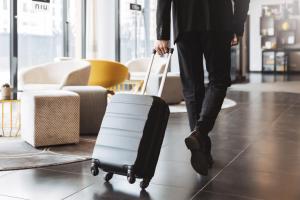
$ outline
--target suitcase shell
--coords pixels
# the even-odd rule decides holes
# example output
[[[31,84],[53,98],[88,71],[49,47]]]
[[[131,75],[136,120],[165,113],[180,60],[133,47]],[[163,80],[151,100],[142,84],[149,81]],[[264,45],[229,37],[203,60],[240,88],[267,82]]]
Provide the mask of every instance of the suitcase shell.
[[[116,174],[127,176],[129,183],[134,183],[137,177],[143,179],[140,185],[142,189],[146,188],[154,175],[164,137],[170,113],[168,105],[160,97],[144,95],[128,94],[117,94],[112,97],[107,108],[94,149],[91,171],[94,176],[99,175],[99,168],[106,172],[105,180],[108,181]],[[167,63],[163,75],[158,95],[161,96],[162,90],[166,77],[172,54],[174,50],[170,49]],[[147,73],[142,90],[142,94],[145,94],[146,88],[148,82],[151,69],[156,52],[155,50],[148,68]]]
[[[108,106],[95,147],[93,155],[93,159],[98,161],[98,167],[107,172],[129,176],[133,175],[133,178],[141,178],[149,180],[153,177],[161,148],[170,113],[168,105],[159,97],[137,95],[121,94],[113,96]]]

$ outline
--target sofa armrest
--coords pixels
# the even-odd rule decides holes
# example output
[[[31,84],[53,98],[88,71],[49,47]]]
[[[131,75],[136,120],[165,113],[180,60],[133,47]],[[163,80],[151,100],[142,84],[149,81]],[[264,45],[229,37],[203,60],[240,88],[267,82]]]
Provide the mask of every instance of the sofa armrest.
[[[25,69],[22,70],[19,75],[19,81],[18,79],[21,88],[25,86],[25,85],[32,84],[44,84],[48,83],[48,79],[45,73],[43,68],[39,66],[35,67],[33,67]]]
[[[63,88],[65,86],[84,86],[88,85],[88,82],[90,74],[90,66],[86,67],[79,69],[73,71],[66,76],[62,82],[60,88]]]

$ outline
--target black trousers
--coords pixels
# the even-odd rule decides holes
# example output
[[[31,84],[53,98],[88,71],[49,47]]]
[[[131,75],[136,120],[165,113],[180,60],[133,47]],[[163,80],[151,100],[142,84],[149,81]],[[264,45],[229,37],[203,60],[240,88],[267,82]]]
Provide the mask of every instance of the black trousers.
[[[182,80],[183,90],[187,108],[190,126],[191,130],[197,129],[202,134],[207,134],[212,130],[226,95],[227,89],[231,84],[230,74],[231,60],[231,41],[233,37],[233,34],[229,32],[188,32],[180,35],[177,44],[179,59],[181,79]],[[205,58],[206,64],[206,68],[209,74],[209,83],[206,89],[204,83],[204,72],[203,57]]]

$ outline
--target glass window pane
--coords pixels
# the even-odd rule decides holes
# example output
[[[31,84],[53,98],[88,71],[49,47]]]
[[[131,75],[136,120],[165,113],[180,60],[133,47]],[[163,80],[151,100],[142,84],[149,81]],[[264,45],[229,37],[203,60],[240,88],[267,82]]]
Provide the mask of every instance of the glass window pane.
[[[145,54],[145,37],[146,29],[145,25],[144,12],[140,11],[130,10],[130,3],[136,3],[142,6],[142,9],[144,9],[144,0],[121,0],[120,3],[120,38],[121,58],[121,62],[125,62],[131,59],[144,56]]]
[[[10,79],[9,70],[10,72],[9,59],[10,50],[9,46],[10,22],[10,12],[9,14],[10,6],[10,0],[0,0],[0,84],[9,83]]]
[[[45,3],[37,2],[30,0],[18,0],[18,37],[19,69],[30,66],[53,61],[54,58],[63,56],[63,21],[63,1],[59,0],[51,0],[50,3]]]
[[[155,42],[157,38],[156,33],[156,16],[157,4],[157,0],[147,0],[148,2],[149,7],[150,11],[149,16],[149,26],[150,24],[149,31],[150,31],[149,35],[150,39],[149,44],[147,47],[148,54],[150,53],[151,55],[154,46],[154,42]]]
[[[157,0],[121,0],[120,3],[120,37],[121,59],[122,62],[126,62],[129,60],[140,57],[145,57],[150,55],[152,51],[154,41],[156,40],[156,10]],[[130,3],[135,3],[142,6],[142,11],[136,11],[130,10]]]

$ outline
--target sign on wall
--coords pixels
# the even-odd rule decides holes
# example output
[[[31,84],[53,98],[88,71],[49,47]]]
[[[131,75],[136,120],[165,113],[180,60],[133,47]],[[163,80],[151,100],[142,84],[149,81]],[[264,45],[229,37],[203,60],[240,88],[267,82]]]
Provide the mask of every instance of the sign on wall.
[[[138,11],[142,11],[142,6],[139,4],[130,3],[130,10]]]
[[[45,11],[49,10],[49,8],[50,0],[32,0],[34,5],[34,9],[36,10]]]
[[[31,0],[33,1],[46,3],[50,3],[50,0]]]

